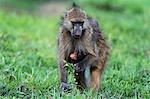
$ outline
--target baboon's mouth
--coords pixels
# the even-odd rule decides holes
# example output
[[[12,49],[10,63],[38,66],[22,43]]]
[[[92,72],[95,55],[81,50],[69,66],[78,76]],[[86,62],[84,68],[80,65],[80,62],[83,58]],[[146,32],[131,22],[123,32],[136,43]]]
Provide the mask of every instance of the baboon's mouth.
[[[73,36],[74,39],[78,39],[82,36],[78,35]]]

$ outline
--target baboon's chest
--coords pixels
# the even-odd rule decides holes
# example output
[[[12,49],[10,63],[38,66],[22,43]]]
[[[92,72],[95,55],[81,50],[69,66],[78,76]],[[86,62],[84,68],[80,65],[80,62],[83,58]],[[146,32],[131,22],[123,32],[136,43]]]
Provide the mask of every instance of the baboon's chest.
[[[83,41],[79,40],[78,41],[74,41],[70,42],[70,46],[71,45],[69,49],[68,47],[69,50],[67,52],[67,57],[66,58],[69,63],[73,63],[73,64],[77,63],[81,61],[86,57],[87,53],[87,47],[85,43]],[[73,53],[76,53],[76,59],[73,59],[69,56]]]

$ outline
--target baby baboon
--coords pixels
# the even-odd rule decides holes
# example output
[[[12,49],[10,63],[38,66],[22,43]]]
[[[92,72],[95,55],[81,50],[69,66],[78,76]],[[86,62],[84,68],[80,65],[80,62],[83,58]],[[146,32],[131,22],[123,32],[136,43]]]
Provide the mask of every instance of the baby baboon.
[[[75,68],[75,73],[74,73],[76,80],[78,88],[82,89],[88,87],[93,89],[98,90],[100,85],[100,80],[103,69],[107,60],[109,47],[108,47],[101,31],[97,20],[90,18],[88,18],[85,12],[78,7],[74,5],[72,5],[74,6],[67,11],[66,11],[62,21],[62,24],[60,28],[60,32],[58,42],[58,48],[60,73],[61,87],[64,91],[69,89],[69,85],[67,82],[67,72],[65,68],[65,62],[68,62],[73,64]]]

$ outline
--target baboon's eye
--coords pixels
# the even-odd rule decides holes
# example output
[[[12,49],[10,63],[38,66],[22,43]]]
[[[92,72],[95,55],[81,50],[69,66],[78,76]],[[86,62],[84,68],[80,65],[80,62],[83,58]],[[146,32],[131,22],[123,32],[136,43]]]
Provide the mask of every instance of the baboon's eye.
[[[73,26],[74,26],[78,25],[83,26],[83,23],[85,22],[71,22]]]
[[[83,26],[83,23],[85,22],[79,22],[77,23],[81,26]]]

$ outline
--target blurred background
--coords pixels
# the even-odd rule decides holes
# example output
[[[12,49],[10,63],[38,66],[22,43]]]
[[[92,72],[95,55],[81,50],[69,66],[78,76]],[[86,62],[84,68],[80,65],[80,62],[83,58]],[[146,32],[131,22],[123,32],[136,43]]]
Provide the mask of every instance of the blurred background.
[[[5,98],[55,98],[53,99],[60,98],[60,93],[62,94],[62,98],[73,99],[80,98],[78,99],[89,98],[137,98],[135,99],[141,98],[148,99],[150,96],[150,27],[150,0],[74,0],[81,8],[85,10],[88,15],[98,20],[100,24],[100,27],[104,33],[107,40],[111,47],[111,51],[109,61],[103,74],[102,82],[102,86],[100,91],[94,94],[89,91],[83,93],[85,94],[80,94],[79,90],[75,88],[68,94],[64,93],[59,90],[59,73],[57,63],[57,38],[59,31],[60,18],[63,14],[63,12],[70,8],[73,1],[71,0],[0,0],[0,97]],[[69,82],[75,83],[71,74],[69,76]]]

